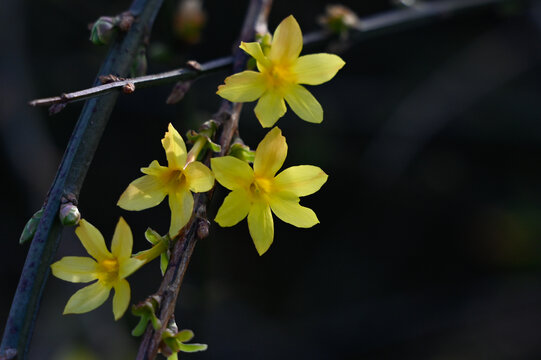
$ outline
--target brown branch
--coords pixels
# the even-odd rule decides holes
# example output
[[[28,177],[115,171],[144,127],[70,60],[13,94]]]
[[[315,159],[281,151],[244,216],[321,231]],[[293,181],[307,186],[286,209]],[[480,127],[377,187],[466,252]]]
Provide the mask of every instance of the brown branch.
[[[193,67],[188,67],[172,70],[167,72],[116,81],[81,90],[52,97],[33,100],[28,103],[32,106],[48,106],[56,104],[64,104],[78,101],[102,95],[114,91],[120,91],[127,85],[133,84],[136,89],[178,81],[190,80],[210,73],[216,71],[225,69],[231,65],[233,61],[233,57],[225,57],[210,61],[201,65],[197,68]]]
[[[208,221],[206,217],[206,208],[214,192],[210,192],[196,195],[194,201],[195,214],[183,232],[179,235],[172,252],[168,268],[157,293],[160,299],[159,317],[162,327],[156,331],[149,325],[146,331],[138,352],[136,359],[141,360],[155,359],[161,342],[161,335],[174,315],[175,307],[182,282],[196,243],[199,238],[204,238],[208,233]],[[267,18],[273,0],[251,0],[240,36],[241,41],[253,41],[256,32],[265,32],[267,27]],[[242,104],[234,103],[224,100],[218,112],[213,119],[220,124],[221,133],[218,139],[222,149],[221,156],[229,148],[233,134],[238,130],[238,122]],[[247,55],[236,46],[233,56],[233,74],[244,70],[248,59]],[[207,166],[211,157],[208,153],[206,162]]]

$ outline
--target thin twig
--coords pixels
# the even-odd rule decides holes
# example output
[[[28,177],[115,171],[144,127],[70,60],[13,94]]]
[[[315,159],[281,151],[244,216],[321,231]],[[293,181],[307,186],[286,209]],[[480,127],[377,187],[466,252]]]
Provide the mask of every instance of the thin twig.
[[[189,67],[177,69],[171,71],[128,79],[113,82],[70,93],[64,94],[54,97],[33,100],[28,103],[32,106],[49,106],[55,104],[62,103],[75,102],[109,93],[115,90],[120,90],[126,85],[133,84],[136,89],[164,84],[176,81],[190,80],[215,71],[227,69],[233,62],[233,57],[224,57],[200,65],[199,70]]]
[[[86,102],[70,140],[55,179],[45,201],[44,212],[31,244],[12,304],[0,347],[0,355],[17,350],[17,360],[26,359],[35,322],[43,290],[50,271],[50,266],[59,243],[62,228],[58,215],[61,198],[70,193],[76,198],[80,191],[82,184],[119,93],[112,93],[97,99],[92,99]],[[128,32],[119,38],[112,44],[107,57],[97,76],[114,73],[124,76],[128,73],[137,51],[147,35],[164,0],[134,0],[129,10],[136,19]],[[100,82],[96,78],[95,85]]]
[[[145,333],[136,358],[138,360],[147,360],[154,359],[158,352],[161,341],[161,336],[173,316],[178,296],[182,282],[196,243],[199,238],[205,236],[208,232],[201,229],[208,228],[208,221],[206,217],[206,208],[213,195],[212,191],[196,195],[194,201],[195,214],[175,244],[171,255],[170,262],[157,294],[160,300],[159,318],[163,327],[155,332],[149,324]],[[233,134],[237,131],[240,112],[243,104],[234,103],[224,100],[218,112],[213,119],[220,124],[221,133],[219,142],[222,149],[222,155],[229,148]],[[256,31],[266,30],[267,18],[273,0],[251,0],[241,33],[240,40],[245,41],[252,41]],[[244,70],[248,57],[243,51],[237,48],[234,52],[233,59],[233,73]],[[208,166],[210,158],[210,153],[206,162]]]
[[[351,41],[358,41],[383,32],[395,31],[407,26],[417,25],[421,22],[449,15],[455,12],[478,7],[513,0],[444,0],[435,2],[419,2],[409,7],[393,10],[379,14],[362,18],[354,28],[351,37]],[[201,69],[197,70],[189,67],[177,69],[162,73],[133,78],[96,86],[91,88],[63,94],[59,96],[33,100],[28,103],[32,106],[48,106],[56,104],[65,104],[103,95],[115,91],[119,92],[125,85],[134,84],[136,89],[160,85],[178,81],[191,80],[215,71],[224,70],[232,64],[234,57],[224,57],[201,64]],[[327,42],[333,38],[333,34],[325,30],[304,34],[304,46],[314,45]]]

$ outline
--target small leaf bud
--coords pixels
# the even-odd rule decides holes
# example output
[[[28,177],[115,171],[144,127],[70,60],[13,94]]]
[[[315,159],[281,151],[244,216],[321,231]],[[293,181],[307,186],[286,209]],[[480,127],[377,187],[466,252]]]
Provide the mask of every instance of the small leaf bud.
[[[28,221],[25,226],[19,240],[19,243],[22,244],[30,240],[32,240],[35,234],[38,225],[40,221],[44,211],[43,207],[42,209],[38,210]]]

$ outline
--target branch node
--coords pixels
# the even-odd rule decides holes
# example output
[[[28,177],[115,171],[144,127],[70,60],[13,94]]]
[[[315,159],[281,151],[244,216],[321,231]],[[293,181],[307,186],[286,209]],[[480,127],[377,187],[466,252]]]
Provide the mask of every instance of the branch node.
[[[99,76],[99,80],[102,84],[106,84],[125,80],[125,78],[119,77],[112,74],[107,74],[109,75],[101,75]]]
[[[129,30],[135,19],[133,15],[130,11],[126,11],[118,15],[118,27],[121,31],[126,32]]]
[[[125,94],[130,94],[134,92],[135,90],[135,84],[130,82],[130,83],[125,84],[122,88],[122,92]]]
[[[186,62],[186,66],[193,70],[200,72],[202,68],[200,63],[194,60],[190,60]]]
[[[205,218],[200,218],[199,221],[197,231],[197,237],[202,240],[203,239],[209,236],[209,232],[210,221]]]

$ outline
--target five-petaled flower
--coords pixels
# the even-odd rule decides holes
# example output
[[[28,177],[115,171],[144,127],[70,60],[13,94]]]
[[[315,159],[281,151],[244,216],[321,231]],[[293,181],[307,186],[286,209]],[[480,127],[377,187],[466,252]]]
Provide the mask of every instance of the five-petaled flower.
[[[264,54],[259,43],[255,42],[249,43],[242,42],[240,48],[256,59],[258,71],[245,71],[233,75],[225,79],[225,85],[219,86],[217,94],[224,98],[233,102],[250,102],[259,99],[254,112],[263,127],[271,127],[286,111],[285,99],[291,108],[301,119],[314,123],[320,123],[323,119],[323,112],[322,107],[309,91],[299,84],[318,85],[328,81],[344,66],[345,62],[337,55],[322,53],[299,56],[303,45],[303,37],[299,26],[294,17],[290,15],[280,23],[275,32],[268,54]]]
[[[329,177],[319,167],[307,165],[295,166],[286,169],[275,176],[284,163],[287,153],[287,144],[279,128],[275,127],[265,137],[257,147],[254,160],[253,169],[245,162],[231,156],[220,157],[211,159],[211,166],[219,183],[232,191],[225,199],[216,216],[215,220],[221,227],[227,227],[235,225],[247,216],[249,231],[257,250],[260,255],[266,252],[272,243],[274,235],[274,226],[271,210],[278,218],[297,227],[306,228],[311,227],[319,222],[315,214],[311,209],[301,206],[299,197],[312,194],[319,190]]]
[[[214,183],[214,177],[210,169],[200,162],[196,161],[187,162],[187,153],[185,144],[181,136],[173,126],[169,124],[168,130],[162,140],[162,144],[165,150],[168,164],[167,168],[160,165],[157,160],[152,161],[149,167],[140,169],[145,175],[133,181],[122,194],[117,205],[126,210],[141,210],[156,206],[162,202],[167,194],[169,198],[169,206],[171,210],[171,221],[169,231],[170,236],[174,237],[189,221],[192,214],[194,202],[192,192],[205,192],[210,190]]]
[[[51,265],[53,275],[61,279],[75,283],[97,281],[77,291],[69,300],[64,310],[64,314],[75,313],[85,313],[95,309],[105,302],[109,296],[111,289],[114,288],[113,307],[113,313],[116,321],[122,316],[128,307],[130,299],[130,286],[125,278],[142,266],[145,262],[131,256],[133,239],[130,228],[123,218],[119,219],[114,233],[111,245],[111,252],[107,249],[102,234],[92,225],[82,218],[75,232],[88,253],[94,258],[70,256],[65,257]]]

